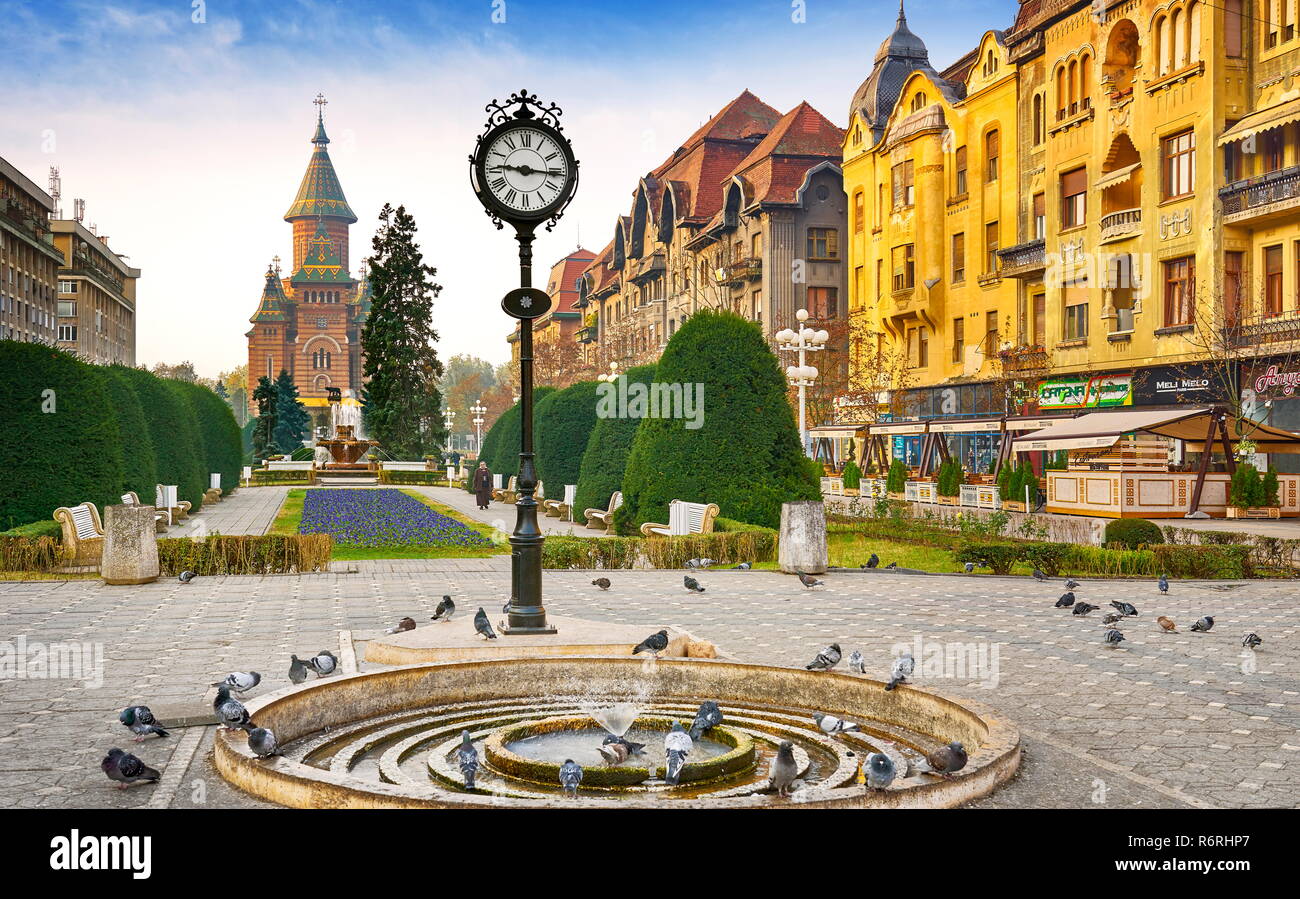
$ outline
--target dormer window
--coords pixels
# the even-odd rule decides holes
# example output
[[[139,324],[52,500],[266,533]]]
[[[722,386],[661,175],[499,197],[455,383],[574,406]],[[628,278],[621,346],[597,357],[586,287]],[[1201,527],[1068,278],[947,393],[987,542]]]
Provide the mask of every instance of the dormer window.
[[[992,49],[987,51],[982,71],[983,76],[987,78],[996,73],[998,68],[998,61]]]
[[[923,92],[919,92],[912,98],[911,108],[911,112],[915,113],[923,109],[927,104],[926,96]]]

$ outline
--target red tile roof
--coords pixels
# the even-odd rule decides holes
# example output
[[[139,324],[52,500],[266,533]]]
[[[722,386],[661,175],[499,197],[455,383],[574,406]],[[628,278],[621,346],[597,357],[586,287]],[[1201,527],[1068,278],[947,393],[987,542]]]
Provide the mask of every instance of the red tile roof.
[[[750,187],[746,199],[751,203],[793,203],[808,169],[825,161],[840,162],[845,131],[831,122],[805,101],[783,116],[770,133],[746,158],[722,179],[721,189],[725,189],[725,182],[733,176],[740,175]]]
[[[575,312],[579,294],[576,285],[577,280],[596,257],[594,253],[582,248],[578,248],[552,266],[547,285],[547,292],[555,301],[553,312]]]

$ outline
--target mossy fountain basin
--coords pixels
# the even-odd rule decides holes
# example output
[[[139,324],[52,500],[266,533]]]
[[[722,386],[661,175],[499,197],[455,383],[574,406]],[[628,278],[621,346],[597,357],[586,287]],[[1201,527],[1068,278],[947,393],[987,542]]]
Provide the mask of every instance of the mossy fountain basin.
[[[405,666],[322,679],[246,701],[255,724],[274,729],[286,755],[259,760],[249,752],[243,732],[217,732],[214,756],[218,771],[236,786],[264,800],[292,807],[656,807],[765,808],[776,807],[942,807],[959,805],[987,794],[1014,774],[1020,758],[1019,732],[1009,722],[979,704],[907,686],[886,692],[881,682],[846,673],[825,673],[716,660],[563,657],[448,662]],[[716,699],[726,719],[704,738],[719,744],[716,751],[692,753],[680,786],[662,783],[662,748],[615,766],[587,765],[577,798],[561,793],[556,759],[520,754],[521,743],[555,732],[571,732],[598,747],[602,732],[587,712],[593,703],[633,702],[638,709],[632,732],[670,727],[674,719],[688,726],[701,699]],[[777,744],[792,741],[802,784],[789,799],[776,796],[766,779]],[[961,740],[971,758],[966,768],[950,779],[924,773],[923,755],[952,740]],[[873,751],[893,758],[900,777],[885,791],[869,791],[857,778],[858,765]],[[467,729],[479,750],[480,768],[476,790],[464,789],[454,752]],[[827,738],[811,720],[815,710],[858,721],[864,731]]]

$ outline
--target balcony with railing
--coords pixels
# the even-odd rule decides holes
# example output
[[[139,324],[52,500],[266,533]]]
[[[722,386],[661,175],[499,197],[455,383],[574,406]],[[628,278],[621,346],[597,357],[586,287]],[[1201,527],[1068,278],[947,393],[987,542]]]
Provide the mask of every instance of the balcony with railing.
[[[1100,220],[1100,241],[1104,243],[1129,237],[1141,233],[1142,227],[1142,208],[1130,208],[1114,211],[1103,215]]]
[[[666,269],[665,253],[657,252],[642,258],[635,263],[635,267],[631,275],[631,280],[638,283],[663,274]]]
[[[1049,367],[1049,360],[1046,348],[1041,345],[1023,345],[998,351],[997,356],[1001,364],[1003,373],[1007,375],[1035,375],[1045,373]]]
[[[1265,219],[1291,213],[1300,207],[1300,165],[1285,168],[1253,178],[1232,183],[1218,190],[1224,223],[1231,223],[1249,219]]]
[[[1292,309],[1274,314],[1259,312],[1244,315],[1223,329],[1225,342],[1233,348],[1246,348],[1274,344],[1300,342],[1300,310]]]
[[[591,343],[597,340],[598,336],[598,326],[593,325],[580,328],[576,333],[576,338],[577,342],[582,344]]]
[[[726,284],[736,285],[746,282],[760,279],[762,272],[762,257],[747,257],[727,264],[723,269],[724,275],[723,279]]]
[[[1000,262],[1000,274],[1005,277],[1026,278],[1041,274],[1045,269],[1045,241],[1041,238],[997,251]]]

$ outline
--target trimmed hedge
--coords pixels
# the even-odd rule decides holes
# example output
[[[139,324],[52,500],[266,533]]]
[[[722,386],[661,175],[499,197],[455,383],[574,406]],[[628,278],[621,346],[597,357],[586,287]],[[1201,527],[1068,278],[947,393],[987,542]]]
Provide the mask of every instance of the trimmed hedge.
[[[1132,549],[1137,549],[1145,545],[1156,545],[1165,543],[1161,528],[1149,520],[1141,519],[1116,519],[1105,525],[1104,542],[1108,545],[1115,544]]]
[[[251,486],[293,485],[309,485],[313,483],[313,472],[309,471],[287,470],[277,470],[271,471],[259,469],[254,469],[251,474]]]
[[[819,499],[819,485],[805,461],[787,394],[786,380],[758,325],[731,313],[705,309],[692,315],[670,339],[654,373],[657,384],[683,385],[684,392],[701,383],[703,427],[688,428],[689,420],[665,417],[643,418],[636,433],[623,481],[624,505],[615,513],[615,529],[622,534],[634,533],[647,520],[665,521],[670,500],[718,504],[721,512],[731,518],[774,528],[778,526],[783,502]]]
[[[175,576],[186,570],[202,575],[255,575],[320,571],[328,570],[333,541],[329,534],[281,535],[262,535],[226,536],[214,535],[201,540],[186,538],[158,539],[160,567],[163,574]]]
[[[444,473],[435,470],[423,471],[412,471],[380,470],[379,475],[379,483],[384,484],[428,486],[448,486],[448,481]]]
[[[120,431],[130,446],[124,453],[123,466],[123,492],[134,491],[143,503],[153,503],[156,487],[159,482],[156,464],[156,454],[143,407],[131,379],[114,365],[100,369],[118,419]]]
[[[565,569],[631,569],[642,563],[656,569],[684,569],[686,561],[693,558],[711,558],[722,564],[730,565],[745,561],[753,563],[770,562],[777,558],[777,532],[768,528],[744,526],[740,529],[704,535],[647,538],[635,537],[610,537],[548,536],[543,545],[543,567]]]
[[[5,531],[0,532],[0,537],[10,536],[21,537],[35,537],[46,536],[61,541],[62,535],[62,527],[60,523],[52,519],[47,519],[19,526]]]
[[[111,366],[130,379],[140,400],[155,453],[158,483],[178,486],[178,498],[190,501],[192,513],[200,508],[207,482],[202,470],[206,467],[198,436],[198,425],[192,410],[183,395],[172,387],[171,379],[161,379],[146,371],[119,366]],[[151,503],[155,497],[152,489],[140,497],[142,502]]]
[[[496,431],[497,435],[491,460],[484,458],[493,474],[505,474],[507,483],[510,476],[518,474],[521,432],[521,405],[517,403],[502,414],[489,433]],[[534,408],[534,438],[536,438],[536,410],[544,398],[556,390],[552,386],[535,387],[533,394]]]
[[[45,572],[52,571],[66,564],[61,543],[50,536],[11,536],[0,534],[0,571],[25,572]]]
[[[0,447],[0,527],[6,528],[51,518],[55,508],[91,501],[98,506],[119,502],[125,480],[123,437],[110,393],[100,368],[83,363],[67,352],[39,344],[0,340],[0,402],[4,403],[4,432]]]
[[[1009,573],[1016,563],[1022,560],[1024,553],[1024,546],[1012,543],[978,542],[980,543],[962,542],[954,553],[956,561],[960,564],[972,563],[976,567],[991,568],[994,574],[1005,575]]]
[[[597,418],[582,455],[574,506],[579,510],[594,508],[607,509],[612,493],[621,490],[627,462],[640,420],[628,417],[609,416]],[[624,375],[627,384],[650,384],[654,379],[656,366],[652,364],[630,368]]]
[[[567,388],[548,394],[537,405],[535,411],[535,456],[538,478],[549,486],[549,492],[554,497],[563,498],[563,485],[578,483],[582,459],[591,434],[597,422],[597,381],[575,383]]]
[[[179,381],[171,381],[172,388],[186,399],[195,416],[199,441],[207,464],[203,474],[203,487],[208,488],[210,472],[221,474],[222,494],[228,494],[238,486],[242,465],[241,433],[230,406],[213,391],[201,385]]]

